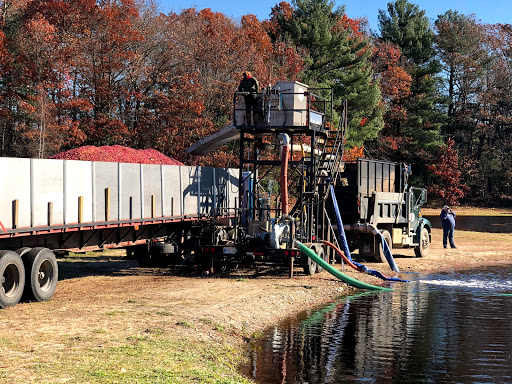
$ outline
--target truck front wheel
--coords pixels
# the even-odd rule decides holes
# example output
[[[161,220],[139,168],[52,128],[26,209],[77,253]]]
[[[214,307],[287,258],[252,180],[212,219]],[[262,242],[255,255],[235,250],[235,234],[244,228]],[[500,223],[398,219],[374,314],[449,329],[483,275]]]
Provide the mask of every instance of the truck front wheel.
[[[424,257],[428,255],[429,247],[430,244],[429,239],[429,233],[427,228],[423,227],[421,232],[420,241],[419,245],[414,248],[414,250],[416,257]]]
[[[377,251],[375,257],[375,261],[378,262],[386,262],[386,258],[381,238],[377,236],[376,240],[377,240],[378,244]],[[390,234],[389,231],[385,230],[380,230],[382,236],[388,245],[390,252],[392,248],[392,239]]]
[[[303,267],[305,274],[310,276],[314,275],[317,269],[317,263],[312,260],[308,258],[305,265]]]
[[[12,251],[0,251],[0,308],[4,308],[16,305],[18,303],[22,296],[25,284],[25,271],[23,263],[19,255]]]

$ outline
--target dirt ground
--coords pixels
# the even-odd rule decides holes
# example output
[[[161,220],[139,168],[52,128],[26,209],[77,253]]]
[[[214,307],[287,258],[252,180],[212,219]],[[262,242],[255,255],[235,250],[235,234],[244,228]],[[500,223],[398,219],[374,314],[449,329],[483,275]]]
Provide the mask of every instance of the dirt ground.
[[[25,303],[0,311],[0,371],[5,372],[0,377],[0,382],[9,382],[15,376],[23,382],[38,382],[33,366],[55,358],[65,359],[71,347],[105,345],[138,334],[142,335],[156,329],[178,339],[215,345],[226,344],[242,352],[248,340],[266,328],[293,314],[319,305],[355,291],[325,272],[310,277],[297,273],[293,280],[272,272],[255,276],[254,273],[233,274],[229,277],[188,277],[171,274],[169,270],[140,268],[136,261],[127,260],[123,257],[105,255],[100,257],[86,257],[79,259],[59,259],[61,280],[51,301],[43,303]],[[427,258],[415,258],[413,250],[392,250],[400,271],[427,272],[476,267],[483,265],[512,263],[512,234],[456,231],[455,239],[458,249],[443,249],[441,244],[442,230],[434,229],[432,235],[433,241]],[[346,269],[348,275],[373,284],[383,284],[374,277]],[[364,264],[387,275],[392,274],[386,264]]]

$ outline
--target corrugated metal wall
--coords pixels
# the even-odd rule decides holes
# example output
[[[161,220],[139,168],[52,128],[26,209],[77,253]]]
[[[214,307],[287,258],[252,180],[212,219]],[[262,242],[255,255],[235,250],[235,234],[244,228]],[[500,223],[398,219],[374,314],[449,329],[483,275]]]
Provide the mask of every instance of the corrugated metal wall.
[[[134,221],[155,218],[175,218],[209,216],[215,214],[233,214],[234,210],[228,213],[227,208],[234,208],[235,200],[238,195],[238,170],[183,166],[136,164],[61,160],[5,158],[0,158],[0,222],[5,229],[28,229],[38,227],[72,225],[79,223],[100,223],[122,221]]]

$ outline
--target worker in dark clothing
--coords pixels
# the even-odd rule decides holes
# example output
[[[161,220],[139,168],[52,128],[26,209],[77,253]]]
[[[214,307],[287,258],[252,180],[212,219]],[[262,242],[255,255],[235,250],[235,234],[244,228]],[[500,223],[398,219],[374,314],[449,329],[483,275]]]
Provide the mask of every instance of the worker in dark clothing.
[[[448,240],[451,248],[457,248],[454,243],[454,239],[455,219],[456,215],[451,208],[445,205],[442,210],[440,216],[442,226],[443,230],[443,247],[447,249]]]
[[[259,121],[258,100],[259,84],[256,78],[252,76],[251,72],[245,71],[243,74],[243,78],[240,83],[238,88],[238,92],[247,92],[250,94],[244,95],[244,99],[246,111],[246,121],[247,125],[251,125],[251,112],[253,112],[254,125],[256,125]]]

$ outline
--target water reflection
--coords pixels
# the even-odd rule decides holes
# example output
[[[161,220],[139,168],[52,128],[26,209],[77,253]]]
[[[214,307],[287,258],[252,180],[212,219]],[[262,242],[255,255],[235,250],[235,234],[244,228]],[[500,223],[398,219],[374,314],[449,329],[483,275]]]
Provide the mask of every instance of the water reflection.
[[[258,383],[335,383],[358,382],[385,383],[512,383],[512,297],[506,295],[512,293],[512,267],[434,276],[412,275],[414,282],[399,285],[406,290],[389,292],[367,293],[342,299],[319,310],[305,313],[275,327],[260,341],[250,348],[251,366],[246,368]]]

